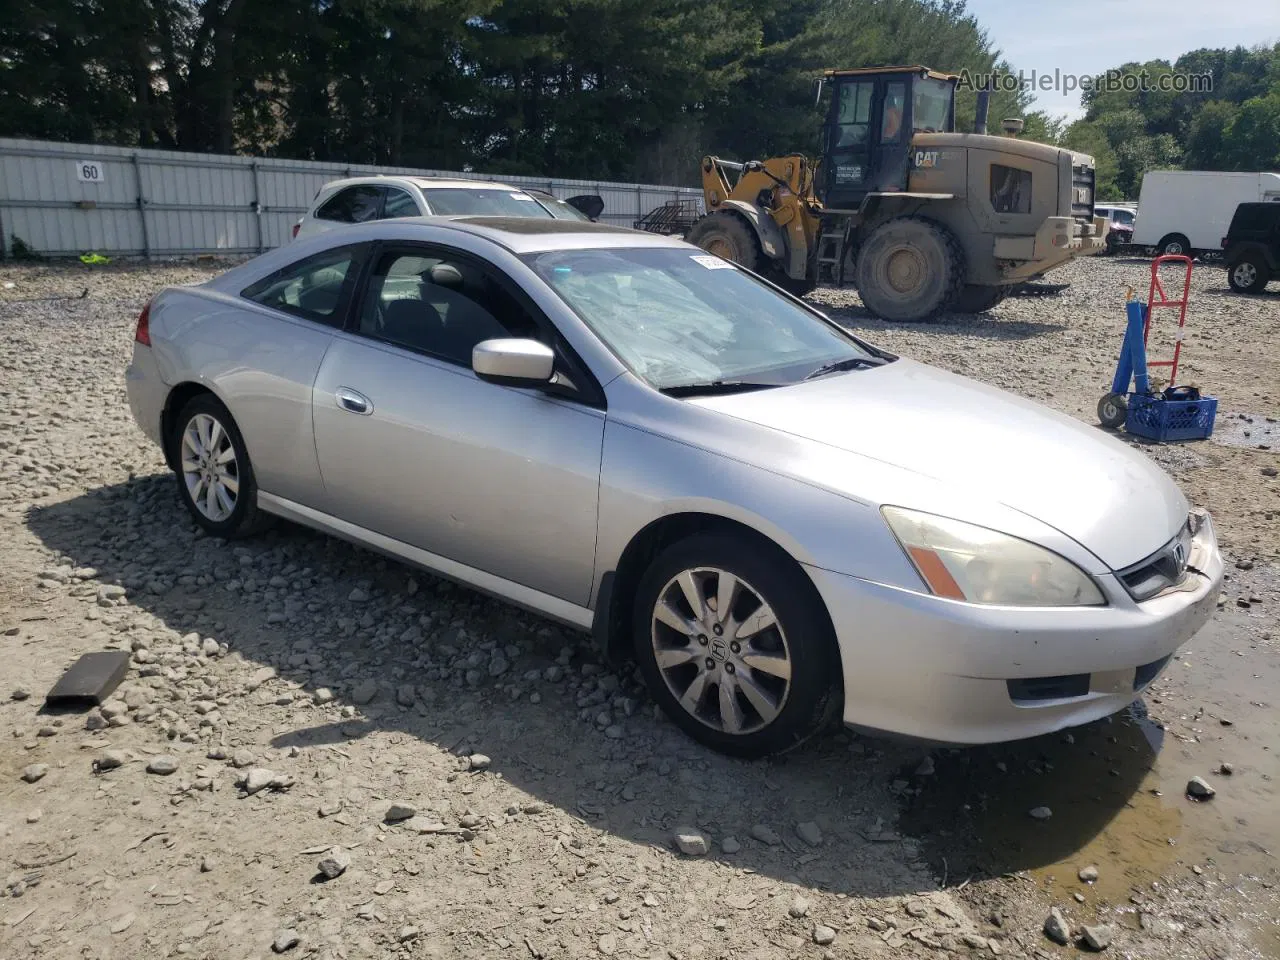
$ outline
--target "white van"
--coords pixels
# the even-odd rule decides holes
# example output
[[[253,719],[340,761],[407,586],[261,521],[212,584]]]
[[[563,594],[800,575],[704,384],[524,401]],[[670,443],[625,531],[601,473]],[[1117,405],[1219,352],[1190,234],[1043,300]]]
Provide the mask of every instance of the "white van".
[[[1263,172],[1178,171],[1151,171],[1144,175],[1132,241],[1134,247],[1154,249],[1157,254],[1185,254],[1194,256],[1207,252],[1218,253],[1236,208],[1241,202],[1280,201],[1280,174]]]

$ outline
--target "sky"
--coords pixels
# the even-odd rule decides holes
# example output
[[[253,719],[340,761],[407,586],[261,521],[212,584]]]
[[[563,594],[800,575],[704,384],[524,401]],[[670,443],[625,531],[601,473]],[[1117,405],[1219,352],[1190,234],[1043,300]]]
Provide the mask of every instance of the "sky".
[[[1243,5],[1207,3],[1203,0],[1073,0],[1064,4],[1047,0],[967,0],[967,10],[974,15],[1014,70],[1051,74],[1056,67],[1064,73],[1094,75],[1129,61],[1167,60],[1172,63],[1180,55],[1193,49],[1276,44],[1280,39],[1280,2],[1271,0]],[[1082,115],[1079,93],[1037,92],[1033,108],[1074,119]]]

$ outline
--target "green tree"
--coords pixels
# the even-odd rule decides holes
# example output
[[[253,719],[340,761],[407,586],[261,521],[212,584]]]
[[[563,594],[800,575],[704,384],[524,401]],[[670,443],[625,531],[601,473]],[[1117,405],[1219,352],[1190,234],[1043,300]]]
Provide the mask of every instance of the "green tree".
[[[1235,121],[1237,108],[1234,104],[1223,101],[1210,101],[1198,112],[1190,124],[1185,153],[1185,165],[1187,169],[1200,170],[1214,170],[1227,169],[1227,157],[1226,142],[1228,133]]]
[[[1280,90],[1265,97],[1256,97],[1244,102],[1226,132],[1225,147],[1228,169],[1243,170],[1262,170],[1280,168]]]

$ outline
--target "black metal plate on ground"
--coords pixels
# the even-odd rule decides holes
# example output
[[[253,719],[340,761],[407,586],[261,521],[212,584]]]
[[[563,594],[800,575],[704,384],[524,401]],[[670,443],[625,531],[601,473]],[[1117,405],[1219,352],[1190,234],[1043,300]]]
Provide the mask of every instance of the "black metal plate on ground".
[[[127,672],[131,654],[126,651],[102,651],[83,655],[66,671],[46,696],[46,705],[64,707],[77,705],[87,707],[100,704],[107,699],[124,678]]]

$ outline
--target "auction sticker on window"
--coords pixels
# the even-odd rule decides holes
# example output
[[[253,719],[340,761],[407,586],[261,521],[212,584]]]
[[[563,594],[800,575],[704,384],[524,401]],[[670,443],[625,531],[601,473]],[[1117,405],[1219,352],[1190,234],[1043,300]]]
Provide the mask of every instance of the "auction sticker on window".
[[[528,194],[516,192],[513,192],[509,194],[511,198],[524,201],[534,201],[534,198]]]
[[[713,255],[692,255],[691,259],[709,269],[733,269],[733,263]]]

